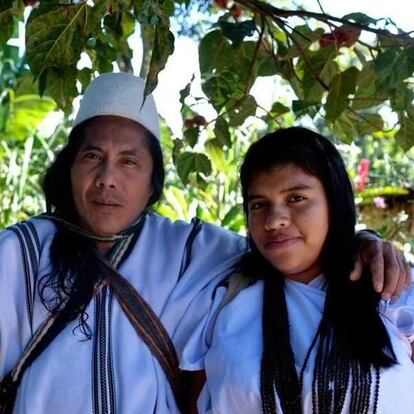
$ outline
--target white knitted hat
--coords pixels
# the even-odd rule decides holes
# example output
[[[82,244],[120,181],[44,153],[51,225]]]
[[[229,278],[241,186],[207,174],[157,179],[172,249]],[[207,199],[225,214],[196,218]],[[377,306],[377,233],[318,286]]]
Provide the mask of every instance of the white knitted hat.
[[[108,115],[117,116],[133,120],[140,124],[148,130],[158,139],[160,139],[160,129],[159,118],[154,99],[152,95],[148,95],[143,106],[142,106],[145,83],[143,79],[128,73],[105,73],[94,79],[87,88],[80,104],[79,110],[74,122],[73,127],[87,120],[97,116]]]

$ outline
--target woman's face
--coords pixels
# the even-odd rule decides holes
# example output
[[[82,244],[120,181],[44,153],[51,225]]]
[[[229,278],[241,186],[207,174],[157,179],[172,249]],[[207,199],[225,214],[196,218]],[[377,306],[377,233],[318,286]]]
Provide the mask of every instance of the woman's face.
[[[248,226],[251,237],[259,251],[269,263],[286,277],[300,282],[307,283],[321,273],[320,262],[320,255],[329,229],[329,211],[328,204],[324,189],[319,179],[307,173],[295,164],[290,163],[276,166],[270,170],[258,172],[253,178],[248,189]]]

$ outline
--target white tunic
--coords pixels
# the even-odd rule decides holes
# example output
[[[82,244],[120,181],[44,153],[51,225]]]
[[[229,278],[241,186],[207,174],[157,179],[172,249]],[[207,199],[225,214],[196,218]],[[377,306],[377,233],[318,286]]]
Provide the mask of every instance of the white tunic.
[[[216,292],[211,311],[186,345],[181,363],[182,369],[193,370],[205,369],[207,380],[198,402],[200,414],[208,413],[223,414],[233,413],[252,414],[261,414],[260,382],[260,364],[262,352],[262,308],[263,282],[260,281],[242,291],[216,315],[218,307],[224,297],[225,287],[219,287]],[[414,285],[403,294],[397,304],[386,307],[384,303],[380,304],[382,317],[391,339],[399,364],[387,370],[381,370],[380,391],[378,405],[378,413],[395,414],[412,414],[414,410],[414,366],[410,360],[411,348],[406,336],[414,335]],[[307,284],[287,280],[285,289],[290,327],[291,342],[295,358],[296,367],[298,374],[303,366],[305,357],[315,335],[322,316],[325,298],[325,281],[322,275]],[[302,397],[304,413],[312,413],[312,393],[311,389],[315,350],[305,370]],[[349,394],[343,412],[348,412]],[[277,410],[281,412],[279,401],[277,400]]]
[[[56,414],[115,413],[123,414],[152,413],[162,414],[178,412],[170,387],[162,369],[147,347],[139,338],[124,314],[109,288],[105,288],[87,307],[88,322],[93,334],[92,340],[86,340],[79,330],[75,330],[78,319],[69,324],[27,370],[17,393],[14,413],[25,414],[51,413]],[[218,282],[229,273],[245,248],[245,241],[239,236],[212,225],[175,222],[150,213],[146,218],[142,231],[132,251],[118,270],[127,278],[160,318],[170,335],[180,357],[183,343],[209,309],[211,291]],[[0,233],[0,379],[13,368],[33,333],[48,314],[39,299],[35,280],[50,271],[49,247],[55,232],[55,225],[46,219],[36,218],[29,221],[29,226],[34,225],[39,235],[38,242],[32,236],[35,253],[41,255],[38,274],[29,267],[22,256],[17,235],[8,229]],[[183,315],[197,294],[196,311],[182,320]]]

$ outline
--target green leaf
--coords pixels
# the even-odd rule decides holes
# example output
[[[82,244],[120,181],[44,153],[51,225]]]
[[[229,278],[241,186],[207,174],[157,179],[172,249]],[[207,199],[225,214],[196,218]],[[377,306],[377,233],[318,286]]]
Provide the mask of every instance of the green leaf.
[[[115,48],[113,48],[107,39],[96,38],[96,48],[87,50],[90,57],[93,65],[93,69],[101,73],[109,72],[113,71],[113,66],[112,62],[117,59],[117,52]]]
[[[325,89],[316,78],[321,79],[325,84],[329,84],[332,79],[338,72],[338,68],[337,63],[333,60],[336,56],[336,52],[334,47],[327,47],[314,52],[307,52],[307,63],[302,59],[300,60],[299,67],[303,72],[303,99],[310,101],[321,101]]]
[[[177,169],[177,172],[180,178],[184,185],[188,183],[188,175],[195,170],[194,154],[190,152],[184,152],[179,155],[176,165]]]
[[[276,56],[274,57],[270,54],[266,54],[268,55],[258,57],[257,66],[258,66],[257,73],[258,76],[272,76],[276,74],[280,69],[279,67],[281,63]],[[285,61],[286,66],[290,68],[290,66],[289,62]],[[286,76],[287,78],[290,76]]]
[[[372,24],[376,24],[378,21],[378,19],[375,19],[370,17],[365,14],[360,12],[355,12],[357,13],[351,13],[347,14],[341,18],[343,19],[366,25]]]
[[[180,97],[179,101],[183,106],[185,103],[185,99],[189,96],[191,88],[191,85],[195,77],[193,75],[190,81],[180,92]]]
[[[246,118],[250,116],[254,116],[257,108],[257,104],[253,96],[249,95],[235,108],[228,112],[229,120],[229,126],[237,126],[242,125]]]
[[[196,171],[205,175],[206,176],[210,175],[212,171],[212,168],[211,163],[207,156],[204,154],[199,153],[195,153],[194,156],[194,163],[195,171]]]
[[[269,124],[275,120],[277,118],[282,115],[284,115],[290,112],[290,107],[288,107],[284,105],[279,102],[275,102],[269,112],[262,116],[261,119],[270,126]]]
[[[172,158],[173,164],[176,165],[177,165],[179,157],[180,157],[182,149],[183,149],[184,145],[185,145],[183,140],[179,139],[173,139]]]
[[[292,109],[296,116],[300,116],[304,114],[310,112],[308,111],[313,110],[321,103],[318,101],[311,101],[297,100],[293,100],[292,103]]]
[[[330,88],[325,107],[326,111],[326,117],[329,121],[334,122],[349,105],[349,95],[354,93],[359,72],[357,68],[351,67],[345,71],[335,76],[335,77],[331,83]]]
[[[355,97],[352,103],[352,109],[363,109],[368,108],[379,105],[381,103],[385,100],[376,89],[376,82],[377,76],[374,62],[366,62],[358,76]]]
[[[83,47],[89,37],[88,19],[90,11],[90,7],[85,3],[64,6],[60,6],[52,11],[48,11],[33,18],[27,23],[26,34],[26,46],[29,65],[36,78],[47,68],[56,67],[61,68],[65,66],[72,66],[77,64]]]
[[[11,11],[10,10],[6,10],[1,12],[0,13],[0,51],[5,46],[8,40],[9,40],[13,33],[14,27],[14,17]]]
[[[196,178],[197,187],[201,189],[202,190],[206,190],[208,185],[208,183],[199,173],[198,175],[197,173]]]
[[[226,146],[230,148],[232,144],[228,125],[226,121],[223,117],[219,117],[216,121],[214,129],[214,133],[217,139],[221,144]]]
[[[2,0],[0,3],[0,12],[2,12],[8,9],[12,8],[14,0]]]
[[[350,117],[348,113],[344,112],[340,117],[336,119],[333,125],[332,129],[336,137],[337,137],[347,144],[351,144],[356,136],[357,136],[357,132],[355,128],[355,120]]]
[[[188,152],[183,152],[179,157],[177,161],[177,172],[184,185],[188,183],[188,177],[190,173],[194,172],[201,173],[207,176],[211,174],[212,168],[210,161],[205,154],[196,153]]]
[[[221,223],[222,226],[226,227],[230,227],[232,223],[240,218],[240,217],[243,218],[243,210],[241,206],[237,204],[229,209],[225,215]]]
[[[78,78],[82,85],[82,94],[83,94],[90,82],[92,78],[93,73],[91,69],[87,68],[84,68],[79,71]]]
[[[377,75],[376,86],[376,90],[381,91],[388,92],[389,89],[395,86],[392,82],[392,74],[395,68],[396,63],[399,58],[399,50],[395,47],[391,47],[380,53],[375,61],[375,67]]]
[[[93,8],[88,16],[88,26],[89,26],[92,33],[96,31],[97,30],[101,31],[101,22],[102,18],[106,15],[108,8],[110,4],[110,0],[95,0]]]
[[[224,172],[228,169],[228,164],[224,156],[224,152],[223,149],[217,141],[217,139],[213,139],[206,142],[205,145],[206,150],[213,164],[219,171]]]
[[[73,99],[79,94],[76,87],[77,74],[78,72],[75,66],[62,69],[49,69],[44,72],[48,78],[46,79],[47,85],[46,90],[55,101],[61,109],[63,109],[66,114],[70,114],[73,108],[72,103]]]
[[[193,127],[191,128],[185,129],[184,133],[184,137],[187,143],[192,147],[193,147],[197,144],[200,131],[200,128],[198,127]]]
[[[324,34],[324,30],[320,28],[313,30],[307,25],[301,25],[295,27],[291,35],[295,42],[304,48],[308,48],[312,42],[319,40],[322,35]]]
[[[209,33],[200,41],[199,50],[199,57],[200,71],[202,75],[210,73],[215,69],[219,71],[233,63],[234,51],[230,46],[229,41],[225,38],[220,30],[216,30]]]
[[[248,37],[253,35],[256,29],[256,23],[252,20],[245,20],[245,21],[233,23],[226,21],[219,21],[219,25],[222,31],[224,36],[230,40],[234,46],[238,45],[242,42],[245,37]]]
[[[187,201],[184,192],[176,187],[172,186],[165,189],[164,194],[167,201],[172,207],[174,211],[179,214],[174,219],[182,218],[180,219],[188,219],[187,214],[189,206]]]
[[[275,102],[272,106],[270,113],[273,117],[276,117],[287,113],[290,112],[290,108],[284,105],[279,102]]]
[[[367,114],[365,113],[358,117],[354,116],[354,125],[357,132],[356,133],[359,138],[365,135],[369,135],[376,132],[383,130],[384,126],[384,122],[380,114]]]
[[[14,115],[12,124],[11,135],[14,139],[25,139],[36,131],[40,124],[51,111],[55,109],[56,105],[51,98],[44,97],[42,98],[37,95],[23,95],[21,96],[17,96],[14,100]]]
[[[232,106],[229,104],[243,97],[245,85],[240,79],[237,73],[229,70],[221,72],[219,75],[211,75],[202,85],[203,91],[209,99],[211,103],[218,112],[225,106]]]
[[[394,111],[401,111],[411,107],[414,97],[413,91],[406,86],[406,84],[402,84],[401,86],[393,91],[390,98],[390,102],[391,106]]]
[[[175,7],[174,1],[172,0],[164,0],[163,5],[163,9],[165,14],[170,17],[174,15]]]
[[[158,83],[158,75],[165,66],[169,56],[174,52],[174,36],[169,29],[169,20],[167,16],[159,21],[156,27],[154,38],[154,41],[151,59],[147,76],[144,94],[146,96],[152,92],[156,87]]]
[[[134,32],[135,28],[136,21],[133,15],[127,11],[120,11],[120,12],[111,14],[107,14],[103,20],[105,29],[118,53],[128,57],[132,57],[132,52],[130,48],[127,40],[130,35]]]
[[[414,146],[414,111],[410,110],[405,114],[402,115],[400,119],[400,127],[396,135],[396,138],[400,146],[406,151],[407,151]]]

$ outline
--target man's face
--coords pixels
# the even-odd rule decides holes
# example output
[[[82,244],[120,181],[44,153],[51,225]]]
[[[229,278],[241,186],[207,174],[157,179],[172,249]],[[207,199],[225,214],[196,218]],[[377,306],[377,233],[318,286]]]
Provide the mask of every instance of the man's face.
[[[111,116],[105,116],[89,121],[85,129],[85,134],[83,142],[76,156],[71,169],[71,183],[74,202],[76,210],[85,229],[98,236],[107,236],[115,234],[125,229],[135,221],[145,208],[152,193],[151,177],[153,169],[153,162],[144,129],[132,120]]]

